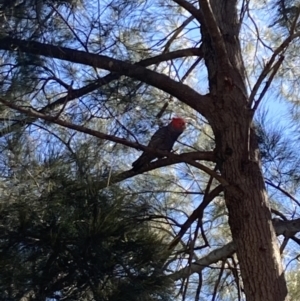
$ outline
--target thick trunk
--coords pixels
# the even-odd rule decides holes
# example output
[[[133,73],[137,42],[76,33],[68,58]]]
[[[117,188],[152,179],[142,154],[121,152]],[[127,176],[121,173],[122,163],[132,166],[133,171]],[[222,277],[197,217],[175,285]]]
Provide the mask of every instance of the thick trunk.
[[[222,174],[231,185],[233,185],[225,188],[225,199],[229,214],[229,222],[233,238],[237,248],[237,255],[239,260],[245,293],[248,301],[262,301],[287,300],[287,292],[276,235],[272,225],[270,211],[262,173],[259,163],[259,159],[254,156],[256,150],[255,143],[255,133],[250,145],[249,158],[245,157],[245,141],[247,141],[247,137],[244,130],[247,125],[246,120],[238,120],[244,118],[242,113],[240,119],[239,116],[231,117],[233,126],[227,126],[227,130],[222,132],[222,144],[226,145],[225,149],[222,153],[227,153],[226,158],[222,165]],[[245,123],[243,127],[238,121]]]
[[[216,142],[216,151],[219,161],[219,167],[222,175],[230,185],[225,188],[225,199],[229,214],[229,222],[233,238],[237,248],[237,255],[239,260],[245,293],[248,301],[279,301],[288,300],[287,291],[277,240],[271,220],[271,215],[262,173],[255,134],[251,127],[252,113],[249,107],[244,78],[244,70],[238,37],[239,27],[235,5],[235,1],[223,1],[211,0],[210,2],[225,45],[230,67],[225,70],[223,62],[219,58],[213,42],[210,37],[209,24],[201,27],[205,57],[205,62],[208,70],[210,86],[210,92],[214,103],[215,111],[211,112],[209,121],[214,131]]]

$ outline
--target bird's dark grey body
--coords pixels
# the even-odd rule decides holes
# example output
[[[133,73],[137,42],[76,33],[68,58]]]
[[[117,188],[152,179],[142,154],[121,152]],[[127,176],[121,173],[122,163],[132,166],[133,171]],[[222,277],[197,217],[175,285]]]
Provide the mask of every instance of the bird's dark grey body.
[[[148,147],[150,147],[154,149],[165,151],[171,151],[174,144],[178,138],[182,133],[184,129],[185,128],[180,128],[180,129],[173,127],[172,122],[166,126],[159,128],[154,134],[151,138],[149,144],[148,142]],[[143,152],[143,153],[136,161],[132,163],[133,169],[136,170],[140,169],[144,165],[149,163],[156,158],[161,157],[149,152]]]

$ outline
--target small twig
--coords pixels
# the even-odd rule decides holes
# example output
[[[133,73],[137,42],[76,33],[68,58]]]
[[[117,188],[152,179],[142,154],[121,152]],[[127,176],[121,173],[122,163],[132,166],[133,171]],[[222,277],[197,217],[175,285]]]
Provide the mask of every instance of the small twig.
[[[68,89],[66,97],[64,102],[58,113],[56,114],[56,118],[60,118],[59,117],[64,110],[68,102],[69,102],[68,97],[68,96],[73,89],[72,90],[73,81],[68,87]]]
[[[69,29],[73,34],[74,36],[87,52],[88,52],[88,48],[86,46],[81,40],[72,27],[65,19],[62,14],[58,11],[54,5],[51,5],[50,3],[50,5],[57,14]]]
[[[212,200],[216,197],[223,191],[223,187],[220,185],[215,188],[209,193],[205,195],[202,202],[193,212],[181,227],[181,229],[174,239],[172,241],[169,246],[169,250],[170,249],[174,248],[186,232],[196,219],[200,218],[201,219],[204,210]]]
[[[269,88],[274,78],[284,59],[284,55],[283,57],[282,55],[272,68],[273,70],[266,83],[265,82],[265,86],[262,91],[259,97],[255,102],[253,108],[253,113],[255,112],[259,105],[265,94]]]
[[[272,187],[277,189],[287,196],[288,197],[292,199],[298,206],[300,206],[300,202],[288,192],[282,188],[278,185],[276,185],[270,181],[269,180],[265,180],[265,183],[268,185],[272,186]]]
[[[194,20],[195,17],[192,15],[186,19],[175,31],[171,38],[169,39],[165,45],[163,52],[164,53],[168,52],[170,47],[172,43],[178,36],[182,31],[190,22]]]
[[[198,20],[199,23],[202,24],[204,22],[203,17],[200,10],[195,7],[194,5],[187,1],[183,0],[172,0],[180,6],[182,7]]]
[[[262,71],[258,79],[253,88],[249,98],[249,106],[251,107],[254,101],[255,96],[257,93],[263,81],[270,71],[272,70],[274,61],[279,54],[283,53],[292,41],[300,36],[300,32],[296,32],[298,33],[292,34],[286,38],[280,46],[276,49],[268,62]]]
[[[226,260],[222,260],[222,262],[220,270],[218,277],[218,278],[215,284],[214,289],[213,295],[211,300],[214,301],[216,300],[216,297],[218,292],[218,288],[220,284],[224,270],[225,266]]]

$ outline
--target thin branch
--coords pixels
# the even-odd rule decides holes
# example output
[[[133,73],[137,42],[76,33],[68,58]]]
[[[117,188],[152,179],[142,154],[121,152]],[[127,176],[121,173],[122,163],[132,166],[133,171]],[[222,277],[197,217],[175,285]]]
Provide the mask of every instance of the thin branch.
[[[184,162],[187,160],[193,160],[197,157],[200,152],[193,152],[191,157],[187,156],[185,160],[183,155],[176,155],[172,153],[155,149],[150,148],[142,145],[138,143],[129,141],[123,138],[118,137],[100,132],[86,127],[74,124],[64,120],[59,119],[55,116],[46,115],[31,108],[27,109],[24,108],[7,101],[0,97],[0,102],[9,107],[20,112],[29,116],[42,119],[62,126],[71,129],[84,133],[91,135],[98,138],[115,142],[120,144],[152,153],[159,155],[166,156],[176,161],[177,161],[180,156]],[[213,152],[204,152],[209,155],[210,159],[214,160]]]
[[[140,65],[145,67],[156,64],[166,61],[178,58],[185,57],[194,56],[203,57],[203,52],[201,48],[185,48],[187,49],[182,49],[171,52],[164,53],[151,58],[145,59],[137,63],[137,65]]]
[[[290,239],[291,239],[295,242],[300,246],[300,239],[294,236],[290,237]]]
[[[297,32],[299,33],[292,34],[284,40],[284,42],[276,49],[268,62],[262,71],[250,94],[249,101],[250,107],[251,107],[254,101],[254,99],[263,81],[272,69],[273,68],[273,64],[277,56],[278,55],[284,52],[289,45],[292,41],[300,36],[300,32]]]
[[[59,119],[55,116],[46,115],[37,111],[30,107],[29,109],[23,109],[25,108],[14,104],[7,101],[0,97],[0,102],[9,107],[20,112],[32,117],[39,118],[62,126],[68,128],[81,132],[94,136],[98,138],[107,140],[145,151],[156,154],[156,155],[165,156],[169,158],[171,164],[182,162],[187,163],[205,172],[211,176],[218,180],[223,187],[229,188],[237,194],[237,195],[242,193],[238,188],[234,186],[229,184],[226,180],[215,171],[200,163],[188,157],[184,154],[180,155],[175,155],[169,152],[159,150],[150,148],[137,143],[126,140],[126,139],[102,133],[83,126],[77,125],[64,120]],[[143,173],[141,172],[147,171],[148,165],[140,169],[137,173]],[[120,175],[118,175],[117,183],[125,178],[120,179]],[[212,159],[215,160],[214,154]]]
[[[290,198],[299,206],[300,206],[300,202],[293,196],[288,192],[282,188],[281,189],[280,185],[277,185],[273,183],[269,180],[265,180],[265,183],[268,185],[272,186],[272,187],[277,189],[285,195]]]
[[[194,20],[195,17],[192,15],[183,22],[175,31],[171,37],[167,42],[164,48],[163,54],[168,52],[170,47],[172,43],[178,36],[182,31],[190,22]]]
[[[281,245],[280,246],[280,254],[282,255],[284,250],[288,243],[290,238],[289,237],[285,237]]]
[[[65,19],[63,16],[54,5],[50,4],[50,6],[54,9],[56,13],[60,18],[62,21],[69,29],[77,40],[83,47],[88,53],[88,50],[86,46],[81,40],[80,38],[72,27]]]
[[[202,59],[202,57],[198,57],[196,60],[190,67],[181,79],[181,83],[182,81],[183,83],[190,74],[196,67]]]
[[[223,191],[223,186],[219,185],[210,192],[204,196],[202,203],[196,208],[181,227],[181,229],[174,239],[172,241],[169,246],[169,249],[173,249],[177,244],[189,228],[194,222],[197,218],[201,219],[203,215],[204,210],[209,204],[216,197]]]
[[[193,16],[197,19],[200,24],[203,24],[203,18],[200,10],[198,9],[190,3],[184,0],[172,0],[180,6],[184,8],[187,11]]]
[[[266,83],[259,97],[255,102],[253,107],[253,111],[254,113],[257,109],[259,105],[265,94],[269,88],[272,82],[280,67],[284,59],[284,56],[281,56],[278,61],[274,64],[273,70]]]
[[[201,271],[198,275],[199,278],[197,287],[195,297],[195,301],[199,301],[200,299],[200,294],[203,282],[202,275]]]
[[[218,277],[218,278],[216,282],[214,287],[214,291],[212,297],[212,301],[215,301],[216,299],[216,297],[218,293],[218,288],[220,284],[221,280],[224,270],[226,261],[224,260],[222,260],[222,262]]]

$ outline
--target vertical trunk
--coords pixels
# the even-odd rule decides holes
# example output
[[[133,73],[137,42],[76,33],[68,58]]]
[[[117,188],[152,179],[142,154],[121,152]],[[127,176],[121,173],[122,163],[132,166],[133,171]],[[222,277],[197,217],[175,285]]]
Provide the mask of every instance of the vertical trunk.
[[[277,240],[271,221],[271,216],[262,173],[255,134],[251,127],[252,112],[248,104],[247,94],[244,77],[244,70],[238,37],[239,31],[239,24],[235,7],[236,1],[230,0],[226,1],[212,0],[210,2],[215,18],[223,37],[231,67],[224,71],[218,62],[218,57],[205,25],[201,27],[205,57],[205,62],[208,70],[211,96],[214,100],[215,112],[211,112],[211,120],[209,120],[214,132],[216,140],[216,151],[218,155],[220,171],[222,175],[230,184],[225,190],[225,199],[229,214],[229,222],[233,238],[237,248],[237,255],[239,260],[245,293],[248,301],[261,301],[288,300],[286,287]]]
[[[245,157],[245,140],[247,140],[245,128],[248,127],[247,123],[246,114],[241,114],[230,117],[232,126],[222,123],[228,129],[221,133],[222,136],[220,144],[223,149],[220,154],[227,153],[226,157],[222,165],[222,174],[232,186],[225,188],[225,199],[229,214],[229,222],[233,238],[237,248],[237,253],[240,265],[247,301],[262,301],[287,300],[287,291],[281,261],[277,240],[271,221],[271,216],[262,173],[259,163],[259,158],[255,154],[257,150],[257,146],[255,142],[255,132],[251,132],[252,137],[248,153],[249,158]],[[224,112],[224,115],[233,115],[228,112]],[[236,99],[241,99],[241,96],[236,95]]]

